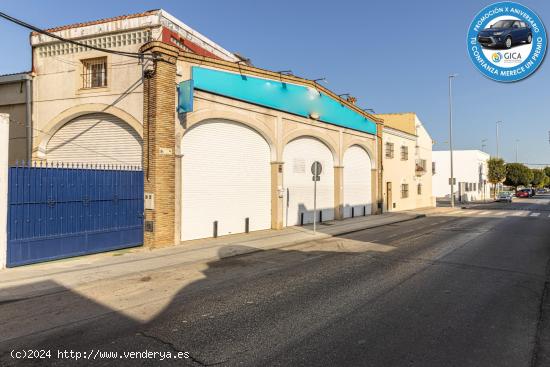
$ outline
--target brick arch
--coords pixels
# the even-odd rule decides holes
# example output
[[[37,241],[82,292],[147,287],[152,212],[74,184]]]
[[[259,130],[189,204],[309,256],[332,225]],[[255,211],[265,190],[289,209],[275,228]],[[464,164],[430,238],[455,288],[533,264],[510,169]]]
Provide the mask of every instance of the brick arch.
[[[278,154],[276,147],[274,143],[275,139],[272,131],[267,128],[265,124],[245,114],[233,111],[202,110],[189,114],[186,120],[186,130],[183,134],[182,139],[185,138],[185,134],[191,129],[199,125],[218,120],[239,123],[248,127],[263,137],[270,148],[271,160],[276,162]]]
[[[354,140],[343,147],[342,152],[343,150],[342,161],[343,164],[343,158],[345,154],[348,149],[354,146],[358,146],[359,147],[365,151],[369,157],[371,164],[372,169],[376,169],[376,159],[374,159],[375,156],[368,145],[363,142],[358,140]]]
[[[115,116],[126,123],[143,139],[143,126],[136,118],[129,113],[119,108],[105,104],[82,104],[68,109],[60,113],[46,124],[41,130],[36,138],[35,138],[33,151],[34,150],[39,158],[44,158],[47,150],[47,146],[50,140],[55,134],[58,131],[69,122],[78,117],[93,113],[105,113]]]
[[[314,130],[308,129],[301,129],[292,132],[284,137],[283,142],[282,151],[280,152],[281,156],[281,161],[284,149],[288,143],[294,140],[305,137],[313,138],[320,141],[322,143],[331,151],[333,158],[334,166],[339,166],[341,163],[337,147],[324,136],[320,133]]]

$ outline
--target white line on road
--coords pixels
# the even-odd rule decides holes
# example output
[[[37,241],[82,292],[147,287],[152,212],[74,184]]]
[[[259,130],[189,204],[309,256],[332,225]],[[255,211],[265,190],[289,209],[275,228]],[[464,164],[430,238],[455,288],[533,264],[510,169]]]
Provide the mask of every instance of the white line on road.
[[[531,213],[530,216],[535,217],[537,217],[541,214],[539,213]]]
[[[480,213],[478,214],[480,215],[487,215],[493,213],[490,211],[484,211]]]
[[[509,213],[505,211],[503,211],[501,212],[496,213],[496,215],[501,216],[506,215]]]

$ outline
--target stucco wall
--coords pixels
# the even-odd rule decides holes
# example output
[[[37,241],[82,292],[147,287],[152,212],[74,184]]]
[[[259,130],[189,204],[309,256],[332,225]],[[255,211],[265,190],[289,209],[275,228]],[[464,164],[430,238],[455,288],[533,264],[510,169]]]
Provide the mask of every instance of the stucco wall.
[[[17,160],[22,160],[26,159],[26,118],[25,81],[20,81],[8,84],[0,84],[0,113],[4,113],[9,115],[11,120],[9,128],[9,164],[13,164]]]
[[[432,176],[431,172],[432,156],[432,140],[429,134],[419,119],[414,114],[413,117],[416,126],[414,135],[408,133],[411,129],[407,127],[407,132],[397,130],[385,127],[383,131],[383,152],[382,154],[384,166],[383,179],[384,210],[388,210],[388,202],[387,183],[392,182],[392,195],[389,210],[392,211],[409,210],[417,208],[430,207],[435,205],[435,202],[432,191]],[[426,171],[418,176],[416,172],[416,159],[421,159],[426,160]],[[386,142],[390,142],[394,144],[394,158],[386,158]],[[409,184],[409,194],[407,198],[401,198],[401,184]],[[408,146],[408,160],[401,160],[401,146]],[[422,185],[421,194],[418,194],[418,185]]]
[[[76,52],[68,52],[57,55],[45,54],[38,45],[33,49],[35,77],[33,83],[33,120],[34,124],[33,153],[34,158],[43,158],[43,153],[39,148],[59,126],[62,115],[66,115],[74,110],[81,114],[87,113],[81,106],[96,106],[87,112],[105,112],[110,113],[109,109],[124,111],[129,117],[123,120],[131,124],[137,120],[141,126],[143,119],[143,86],[142,75],[143,67],[138,59],[104,53],[87,49]],[[107,57],[107,88],[82,89],[83,60],[97,57]],[[135,42],[115,48],[120,51],[137,52],[143,43]]]
[[[463,199],[470,201],[482,200],[490,198],[490,184],[480,185],[487,180],[487,161],[490,157],[488,154],[478,150],[455,150],[453,153],[453,174],[457,183],[454,188],[455,196],[458,200],[459,190],[459,185],[461,182],[470,183],[476,183],[476,190],[463,192],[462,191]],[[450,198],[450,187],[449,183],[450,173],[450,151],[434,151],[433,156],[435,164],[436,173],[433,177],[434,195],[439,198]]]

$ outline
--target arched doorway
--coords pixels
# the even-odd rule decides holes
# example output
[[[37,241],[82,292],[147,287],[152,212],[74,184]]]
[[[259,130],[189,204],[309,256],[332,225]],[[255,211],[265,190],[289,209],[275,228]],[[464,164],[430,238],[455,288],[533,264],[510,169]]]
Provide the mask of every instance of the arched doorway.
[[[182,212],[181,239],[185,240],[212,237],[217,229],[217,235],[241,233],[247,229],[251,231],[271,228],[271,189],[270,146],[260,134],[246,125],[228,120],[213,119],[191,127],[182,138]]]
[[[354,216],[371,215],[372,195],[372,190],[371,175],[372,165],[370,157],[364,149],[356,145],[347,149],[344,155],[343,164],[343,215],[345,219]]]
[[[116,116],[106,113],[90,113],[72,119],[55,132],[48,142],[46,148],[46,160],[50,162],[99,164],[129,165],[141,166],[142,161],[142,140],[138,133],[128,124]]]
[[[334,220],[334,164],[332,152],[325,144],[313,137],[305,136],[293,140],[286,145],[283,153],[284,167],[283,178],[285,190],[285,216],[284,220],[285,226],[299,225],[313,222],[314,208],[313,180],[312,179],[311,166],[314,161],[319,161],[323,166],[320,180],[317,184],[317,220]]]

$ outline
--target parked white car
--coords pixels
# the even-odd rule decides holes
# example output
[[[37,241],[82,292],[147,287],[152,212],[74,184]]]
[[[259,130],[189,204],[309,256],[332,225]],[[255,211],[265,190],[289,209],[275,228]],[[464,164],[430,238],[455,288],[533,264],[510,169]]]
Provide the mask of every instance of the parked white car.
[[[513,200],[514,196],[512,192],[503,191],[498,194],[496,201],[499,202],[506,202],[511,203]]]

